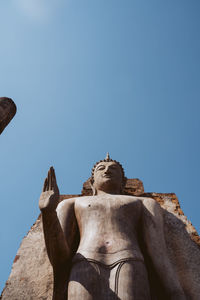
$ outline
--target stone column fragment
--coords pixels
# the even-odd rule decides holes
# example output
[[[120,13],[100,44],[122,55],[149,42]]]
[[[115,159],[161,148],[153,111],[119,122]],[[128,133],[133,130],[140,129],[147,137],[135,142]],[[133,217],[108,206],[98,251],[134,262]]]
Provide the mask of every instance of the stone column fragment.
[[[9,123],[15,115],[17,109],[15,104],[13,100],[9,98],[5,97],[0,97],[0,134],[2,133],[5,128]]]

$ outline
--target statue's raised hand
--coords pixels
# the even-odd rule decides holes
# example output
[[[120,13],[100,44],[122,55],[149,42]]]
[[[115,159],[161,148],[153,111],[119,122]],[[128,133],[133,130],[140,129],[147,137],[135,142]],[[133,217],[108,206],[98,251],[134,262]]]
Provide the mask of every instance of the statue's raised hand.
[[[48,172],[47,178],[45,179],[42,193],[41,194],[39,201],[39,207],[42,212],[44,211],[48,212],[55,211],[56,208],[59,202],[59,191],[56,180],[55,172],[53,167],[51,167]]]

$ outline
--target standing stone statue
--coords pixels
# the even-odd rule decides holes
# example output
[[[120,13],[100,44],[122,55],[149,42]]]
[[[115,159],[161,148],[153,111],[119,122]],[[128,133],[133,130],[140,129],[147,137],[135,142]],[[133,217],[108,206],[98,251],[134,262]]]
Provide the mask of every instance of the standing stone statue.
[[[53,268],[54,282],[53,300],[60,300],[93,300],[152,300],[169,299],[173,300],[198,299],[198,298],[187,298],[178,276],[176,268],[169,259],[163,226],[163,210],[157,202],[152,198],[123,195],[123,190],[126,180],[123,169],[120,163],[111,159],[108,154],[105,159],[96,163],[92,170],[91,183],[94,195],[67,199],[59,203],[59,191],[56,181],[55,170],[51,167],[45,180],[43,190],[39,201],[39,205],[42,215],[44,235],[48,256]],[[159,296],[151,289],[152,281],[158,285]],[[152,276],[148,271],[152,269]]]
[[[0,97],[0,134],[2,133],[5,128],[14,116],[16,113],[16,106],[12,99],[5,97]]]

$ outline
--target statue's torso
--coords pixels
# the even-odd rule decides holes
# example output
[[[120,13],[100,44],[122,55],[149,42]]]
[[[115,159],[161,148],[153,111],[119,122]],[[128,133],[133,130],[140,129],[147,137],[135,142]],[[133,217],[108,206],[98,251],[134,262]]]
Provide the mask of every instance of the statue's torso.
[[[143,258],[138,243],[137,233],[140,222],[142,206],[141,200],[139,198],[130,196],[103,194],[105,195],[93,196],[88,196],[75,199],[75,213],[80,233],[80,243],[77,252],[85,257],[99,261],[105,264],[112,264],[119,260],[123,259],[132,258],[138,260],[142,260]]]

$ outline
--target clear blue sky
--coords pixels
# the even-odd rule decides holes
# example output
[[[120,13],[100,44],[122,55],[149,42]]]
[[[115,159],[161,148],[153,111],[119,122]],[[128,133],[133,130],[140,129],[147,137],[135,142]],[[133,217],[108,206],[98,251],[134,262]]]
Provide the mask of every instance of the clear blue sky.
[[[0,0],[0,96],[10,97],[16,102],[18,109],[16,116],[0,137],[0,169],[1,187],[0,206],[1,212],[0,225],[1,255],[0,288],[2,289],[9,274],[13,260],[22,239],[35,221],[39,213],[38,200],[46,172],[52,164],[55,168],[61,194],[79,194],[84,181],[89,177],[92,165],[109,151],[112,157],[123,164],[127,177],[142,179],[146,192],[176,192],[184,212],[200,233],[199,209],[200,205],[199,193],[200,143],[199,139],[200,125],[200,0],[167,0],[103,0],[99,1],[89,0]]]

